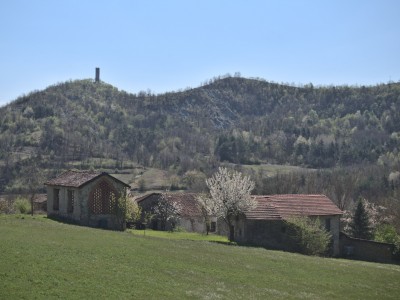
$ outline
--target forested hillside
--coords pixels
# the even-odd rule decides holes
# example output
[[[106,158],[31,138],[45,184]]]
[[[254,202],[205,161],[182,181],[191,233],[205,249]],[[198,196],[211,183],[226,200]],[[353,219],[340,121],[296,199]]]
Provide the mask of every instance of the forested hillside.
[[[61,83],[19,98],[10,104],[0,108],[0,191],[13,184],[22,168],[33,161],[39,161],[41,168],[51,173],[68,167],[71,162],[81,162],[84,168],[100,168],[103,161],[115,161],[115,168],[122,168],[125,162],[173,171],[179,176],[189,171],[200,171],[208,174],[221,162],[240,164],[253,164],[268,163],[292,165],[318,169],[325,168],[357,166],[381,166],[382,175],[387,181],[390,174],[399,171],[400,125],[400,82],[367,87],[331,86],[327,87],[293,86],[237,77],[216,78],[197,88],[157,95],[147,92],[129,94],[105,83],[96,83],[91,80],[78,80]],[[93,166],[93,157],[97,163]]]

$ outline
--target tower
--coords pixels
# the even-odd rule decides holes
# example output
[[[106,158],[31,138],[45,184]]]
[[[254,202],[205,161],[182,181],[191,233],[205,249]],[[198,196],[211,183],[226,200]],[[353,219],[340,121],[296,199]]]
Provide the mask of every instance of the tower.
[[[100,68],[96,67],[95,80],[96,84],[98,82],[100,82]]]

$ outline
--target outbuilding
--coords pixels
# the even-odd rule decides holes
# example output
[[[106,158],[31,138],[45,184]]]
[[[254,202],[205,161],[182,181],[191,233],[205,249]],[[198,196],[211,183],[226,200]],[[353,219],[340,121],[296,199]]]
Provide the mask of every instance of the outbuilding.
[[[125,225],[118,213],[118,201],[124,201],[129,185],[112,176],[105,172],[69,170],[50,180],[45,183],[47,187],[47,216],[86,226],[117,230],[125,229]]]
[[[188,232],[195,232],[202,233],[206,232],[206,223],[200,207],[196,198],[199,194],[191,193],[151,193],[136,199],[137,203],[141,207],[143,215],[146,212],[151,214],[154,213],[154,208],[162,199],[171,203],[175,203],[178,208],[178,213],[179,217],[176,225]],[[156,230],[170,230],[172,225],[167,222],[165,225],[155,214],[148,226]],[[217,217],[211,217],[209,228],[209,232],[215,232],[217,229]]]
[[[255,208],[246,212],[236,220],[234,227],[234,240],[238,242],[263,246],[271,248],[290,251],[294,250],[295,245],[293,245],[292,240],[289,236],[287,230],[287,223],[284,221],[293,217],[306,216],[312,218],[318,218],[323,226],[332,236],[330,251],[332,255],[336,256],[340,254],[339,240],[340,226],[340,218],[342,212],[329,198],[324,195],[294,194],[287,194],[284,195],[253,196],[257,203]]]

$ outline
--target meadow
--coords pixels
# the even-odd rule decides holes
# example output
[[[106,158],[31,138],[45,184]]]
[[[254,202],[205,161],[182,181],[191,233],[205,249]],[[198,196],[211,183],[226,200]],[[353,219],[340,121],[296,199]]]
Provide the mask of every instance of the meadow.
[[[329,258],[312,257],[278,251],[231,245],[223,237],[195,235],[187,233],[163,233],[128,230],[124,232],[107,231],[65,224],[50,220],[43,216],[0,215],[0,299],[34,299],[38,298],[97,299],[299,299],[398,299],[400,292],[400,266]]]

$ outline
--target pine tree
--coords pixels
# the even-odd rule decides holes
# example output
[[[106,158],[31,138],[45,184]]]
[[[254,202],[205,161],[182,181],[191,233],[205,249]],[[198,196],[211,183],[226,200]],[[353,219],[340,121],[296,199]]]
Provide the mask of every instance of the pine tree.
[[[368,213],[362,200],[363,199],[359,199],[358,203],[351,222],[349,225],[350,225],[350,229],[352,236],[356,238],[367,239],[371,239],[372,237],[372,228],[370,222]]]

